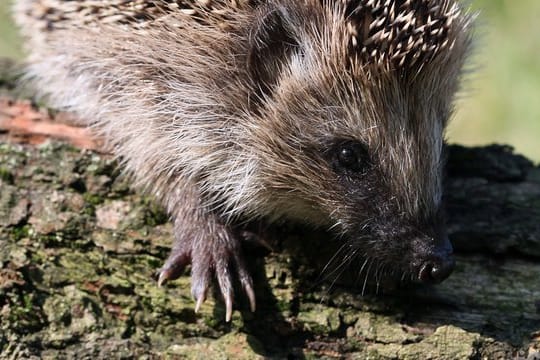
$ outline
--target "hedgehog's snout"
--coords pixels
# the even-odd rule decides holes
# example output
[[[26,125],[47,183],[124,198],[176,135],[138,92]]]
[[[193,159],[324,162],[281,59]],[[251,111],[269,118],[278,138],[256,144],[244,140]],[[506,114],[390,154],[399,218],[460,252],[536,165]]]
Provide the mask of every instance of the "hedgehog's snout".
[[[446,279],[451,274],[455,267],[455,260],[453,254],[452,246],[447,236],[443,236],[443,238],[439,240],[435,247],[432,248],[427,251],[423,251],[417,256],[415,273],[417,281],[424,283],[439,283]]]
[[[434,256],[423,263],[418,271],[418,281],[425,283],[439,283],[446,279],[453,271],[455,264],[455,260],[452,254],[442,254],[444,255]]]
[[[374,252],[383,258],[382,262],[395,261],[402,270],[410,275],[410,279],[414,282],[429,284],[437,284],[449,277],[455,268],[455,261],[453,253],[453,248],[441,219],[435,219],[424,225],[407,225],[395,219],[387,221],[382,217],[381,225],[369,226],[368,230],[378,241],[369,242],[371,248],[365,248],[368,254]],[[363,227],[361,231],[367,230]]]

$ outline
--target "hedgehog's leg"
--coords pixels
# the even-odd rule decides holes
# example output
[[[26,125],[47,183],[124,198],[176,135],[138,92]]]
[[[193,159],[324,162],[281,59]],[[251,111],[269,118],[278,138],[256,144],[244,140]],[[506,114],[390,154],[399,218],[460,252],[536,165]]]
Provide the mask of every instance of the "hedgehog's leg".
[[[192,294],[196,301],[196,311],[198,311],[201,305],[205,300],[210,286],[213,274],[215,274],[226,305],[226,320],[230,321],[232,313],[233,295],[233,277],[230,269],[235,269],[239,280],[250,302],[251,310],[255,311],[255,298],[252,281],[243,259],[239,237],[231,227],[223,223],[217,215],[205,212],[201,210],[200,204],[197,200],[195,204],[185,201],[180,208],[175,211],[174,224],[175,241],[171,253],[163,266],[158,273],[158,284],[160,285],[179,276],[187,264],[192,263]]]

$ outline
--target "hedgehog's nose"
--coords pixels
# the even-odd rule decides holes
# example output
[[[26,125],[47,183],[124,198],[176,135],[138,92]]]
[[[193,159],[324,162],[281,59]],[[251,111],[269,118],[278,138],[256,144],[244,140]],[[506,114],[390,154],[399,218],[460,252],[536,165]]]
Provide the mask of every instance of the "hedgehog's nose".
[[[421,264],[418,274],[418,280],[424,283],[439,283],[446,279],[452,272],[455,266],[455,259],[451,253],[445,253],[441,254],[436,254],[431,256],[425,261]]]

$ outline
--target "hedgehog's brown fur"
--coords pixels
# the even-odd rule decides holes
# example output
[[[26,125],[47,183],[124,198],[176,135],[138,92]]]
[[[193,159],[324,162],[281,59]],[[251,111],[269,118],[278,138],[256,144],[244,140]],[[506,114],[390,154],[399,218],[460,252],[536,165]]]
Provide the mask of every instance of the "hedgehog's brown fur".
[[[349,251],[422,279],[447,276],[451,262],[441,218],[441,171],[443,134],[470,41],[470,18],[454,0],[275,0],[107,1],[17,0],[15,15],[31,44],[29,74],[55,105],[73,110],[95,127],[113,146],[138,184],[154,193],[163,202],[175,220],[175,248],[161,272],[161,280],[174,278],[188,261],[192,260],[193,293],[199,305],[204,300],[212,270],[216,274],[230,314],[232,294],[228,265],[235,264],[242,284],[254,304],[251,280],[240,255],[237,223],[257,218],[298,220],[335,229],[345,235]]]

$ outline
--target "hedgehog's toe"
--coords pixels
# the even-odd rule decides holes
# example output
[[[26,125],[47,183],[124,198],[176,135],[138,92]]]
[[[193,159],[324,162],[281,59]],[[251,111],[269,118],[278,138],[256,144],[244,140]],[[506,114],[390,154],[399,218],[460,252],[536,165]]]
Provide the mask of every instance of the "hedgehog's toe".
[[[176,279],[181,275],[185,268],[191,261],[190,257],[188,253],[179,249],[173,249],[171,253],[163,266],[155,273],[155,277],[157,280],[158,286],[164,285],[167,281]]]
[[[208,271],[205,274],[211,274],[212,270],[217,279],[217,283],[224,300],[226,315],[226,321],[231,321],[234,298],[234,278],[237,277],[249,301],[251,310],[255,312],[256,302],[252,279],[242,256],[238,240],[234,237],[230,237],[224,242],[217,243],[210,249],[206,249],[211,252],[197,257],[197,262],[209,255],[211,258],[210,266],[206,267]],[[201,275],[192,271],[192,280],[195,287]],[[194,291],[194,297],[198,297]]]

